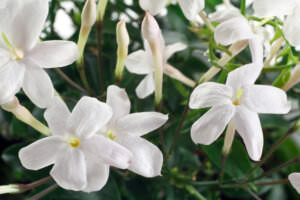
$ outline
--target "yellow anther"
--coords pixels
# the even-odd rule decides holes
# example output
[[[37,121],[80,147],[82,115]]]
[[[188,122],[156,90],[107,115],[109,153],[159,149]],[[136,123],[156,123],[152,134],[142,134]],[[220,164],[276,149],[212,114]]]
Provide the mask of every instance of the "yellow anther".
[[[69,143],[72,147],[76,147],[79,146],[80,142],[79,140],[73,137],[71,137],[71,139],[70,137],[68,141]]]
[[[234,105],[240,105],[240,99],[242,95],[243,91],[241,88],[237,91],[236,96],[236,98],[233,102]]]
[[[110,129],[107,133],[107,136],[112,140],[114,140],[116,136],[114,136],[112,131]]]

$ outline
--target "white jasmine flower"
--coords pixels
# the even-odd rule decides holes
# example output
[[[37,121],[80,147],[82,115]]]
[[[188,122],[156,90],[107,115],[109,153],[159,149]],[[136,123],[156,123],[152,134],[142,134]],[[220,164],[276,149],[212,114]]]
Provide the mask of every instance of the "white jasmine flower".
[[[168,121],[168,116],[157,112],[143,112],[130,114],[130,101],[125,90],[113,85],[108,87],[107,94],[107,99],[106,103],[112,107],[113,115],[106,127],[99,132],[100,134],[109,138],[113,141],[123,146],[132,152],[133,155],[128,169],[136,173],[145,177],[152,177],[160,175],[163,161],[163,156],[159,148],[141,137],[142,136],[159,128]]]
[[[148,42],[144,41],[145,50],[139,50],[130,54],[127,58],[125,62],[126,67],[129,72],[142,75],[147,75],[139,84],[136,89],[136,93],[138,97],[143,99],[152,94],[155,90],[155,86],[154,75],[155,67],[152,55],[152,52]],[[165,47],[165,41],[161,35],[161,39],[163,46],[161,51],[163,52],[163,69],[164,73],[168,74],[172,77],[185,83],[193,86],[193,81],[189,80],[176,69],[167,64],[167,60],[176,52],[184,50],[186,47],[186,45],[182,43],[176,43]],[[175,74],[173,77],[172,74],[175,70]]]
[[[81,190],[86,192],[90,192],[99,190],[106,184],[109,174],[109,165],[124,169],[129,166],[132,155],[127,149],[103,136],[96,134],[96,132],[103,128],[112,117],[112,110],[107,104],[100,102],[95,98],[83,97],[77,104],[71,113],[63,102],[57,97],[55,98],[54,105],[47,109],[44,115],[52,133],[52,136],[41,139],[20,150],[19,157],[23,166],[28,169],[37,170],[48,166],[54,164],[50,174],[57,184],[63,188],[77,191]]]
[[[194,21],[196,20],[199,13],[205,6],[205,1],[203,0],[179,0],[177,1],[183,12],[185,16],[188,20]],[[140,7],[144,10],[149,12],[153,15],[156,15],[162,11],[162,10],[166,5],[168,1],[169,0],[139,0]]]
[[[48,12],[48,0],[28,0],[24,1],[14,0],[6,1],[4,9],[0,9],[0,60],[0,69],[1,67],[0,78],[1,82],[0,87],[0,104],[4,104],[11,100],[18,91],[22,88],[27,96],[38,106],[43,108],[51,105],[54,95],[54,89],[51,81],[48,75],[43,68],[63,67],[72,63],[78,58],[78,50],[75,43],[66,41],[54,41],[38,42],[40,34],[43,28]]]
[[[225,85],[217,83],[208,82],[200,85],[192,92],[189,107],[192,109],[196,109],[209,107],[213,107],[192,125],[191,136],[194,143],[198,143],[208,145],[212,143],[221,135],[227,124],[231,121],[233,125],[242,138],[251,159],[257,161],[261,158],[263,147],[263,134],[259,118],[257,113],[263,113],[284,114],[289,112],[290,106],[287,100],[287,97],[284,91],[273,86],[259,85],[254,84],[260,73],[262,67],[255,64],[248,64],[237,69],[229,73],[226,84]]]
[[[295,188],[298,193],[300,193],[300,173],[293,173],[289,175],[288,178],[293,187]]]

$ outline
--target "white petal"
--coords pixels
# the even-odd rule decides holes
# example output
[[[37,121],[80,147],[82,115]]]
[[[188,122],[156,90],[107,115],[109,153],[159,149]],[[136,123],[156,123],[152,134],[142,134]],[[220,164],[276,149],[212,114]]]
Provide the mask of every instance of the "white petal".
[[[131,164],[130,165],[128,169],[142,176],[147,177],[151,177],[160,176],[163,162],[163,157],[162,153],[159,148],[154,145],[146,140],[142,138],[138,137],[122,136],[118,137],[117,135],[116,140],[116,141],[131,151],[133,155]]]
[[[169,0],[139,0],[139,4],[142,9],[146,11],[150,12],[151,15],[155,15],[159,13],[166,5],[168,1]]]
[[[34,66],[35,67],[27,67],[27,69],[25,73],[23,85],[23,89],[25,93],[34,104],[41,108],[45,108],[51,105],[54,97],[54,88],[51,80],[48,74],[42,69],[38,67]]]
[[[289,175],[288,178],[293,187],[295,188],[298,193],[300,193],[300,173],[293,173]]]
[[[54,136],[51,136],[44,138],[37,141],[23,148],[19,151],[19,158],[21,162],[22,165],[26,168],[32,170],[38,170],[48,166],[55,163],[53,162],[55,162],[58,155],[63,152],[66,146],[62,139],[58,137]]]
[[[294,14],[289,15],[284,23],[283,30],[284,34],[286,38],[293,46],[298,47],[300,46],[300,36],[299,38],[300,32],[300,27],[296,25],[299,23],[300,13],[299,11],[300,7],[300,6],[298,6],[293,13]]]
[[[85,154],[87,170],[87,184],[85,188],[82,190],[85,192],[93,192],[101,190],[105,185],[106,184],[109,177],[109,165],[103,163],[97,158],[89,154]]]
[[[117,86],[113,85],[112,85],[108,87],[107,92],[107,98],[106,102],[112,109],[113,115],[111,121],[113,123],[117,120],[126,115],[129,114],[130,110],[130,106],[131,106],[129,98],[125,90],[126,89],[122,89]]]
[[[85,158],[83,152],[71,147],[70,147],[60,154],[55,162],[54,166],[50,172],[50,174],[59,186],[65,189],[70,190],[78,191],[81,190],[86,187],[87,181],[87,174],[86,163]]]
[[[139,113],[135,113],[127,115],[119,120],[117,123],[117,130],[118,135],[123,135],[123,134],[127,135],[136,136],[141,136],[153,131],[157,129],[167,122],[168,118],[168,116],[161,113],[155,112],[141,112]]]
[[[233,92],[231,88],[225,85],[217,83],[210,82],[206,82],[206,83],[201,84],[194,89],[192,93],[190,98],[189,107],[192,109],[196,109],[209,107],[218,105],[229,104],[232,102],[231,99],[233,95]]]
[[[214,35],[216,42],[226,46],[242,40],[251,39],[254,35],[250,26],[248,22],[245,18],[241,17],[238,17],[234,18],[224,22],[217,26]]]
[[[82,140],[80,144],[81,149],[83,150],[85,154],[89,154],[92,155],[97,158],[102,160],[107,164],[123,169],[125,169],[129,167],[131,161],[132,155],[132,153],[125,148],[114,141],[110,139],[100,135],[95,135],[91,137],[83,140]]]
[[[14,61],[9,62],[0,68],[0,104],[4,104],[11,100],[20,89],[23,81],[25,71],[25,67],[21,64]]]
[[[281,0],[254,0],[253,8],[256,16],[263,18],[276,16],[281,17],[285,15],[287,15],[291,13],[295,5],[295,4],[294,0],[283,1]]]
[[[260,120],[257,113],[253,112],[242,106],[238,106],[236,110],[236,112],[232,120],[233,123],[235,128],[242,138],[245,145],[248,153],[251,159],[255,161],[259,161],[261,157],[263,149],[263,135],[262,128],[260,122]]]
[[[50,68],[63,67],[71,64],[77,60],[79,56],[79,53],[77,45],[73,42],[67,41],[45,41],[47,42],[42,42],[38,43],[32,50],[29,51],[27,56],[29,57],[42,68]]]
[[[154,69],[151,54],[149,58],[149,54],[142,50],[138,50],[138,51],[131,53],[127,58],[125,62],[126,67],[129,72],[137,74],[147,74],[152,73]]]
[[[183,43],[177,42],[179,43],[176,43],[166,46],[165,51],[165,59],[168,60],[171,56],[177,52],[184,50],[187,48],[187,45]]]
[[[199,144],[197,143],[202,144],[209,145],[215,141],[222,133],[228,123],[231,119],[234,114],[235,110],[235,107],[231,105],[219,105],[213,107],[199,119],[192,125],[191,132],[191,136],[194,143]]]
[[[245,89],[245,96],[242,103],[246,105],[249,109],[255,112],[261,113],[280,114],[285,114],[289,112],[291,107],[287,99],[287,97],[286,93],[282,90],[278,88],[272,86],[260,85],[253,85],[246,88]]]
[[[67,106],[60,97],[56,96],[55,95],[53,102],[53,103],[49,108],[48,107],[44,113],[44,117],[46,120],[48,124],[51,131],[52,135],[63,136],[67,133],[66,130],[67,121],[71,114]]]
[[[27,0],[25,1],[20,1],[14,4],[20,4],[20,8],[18,10],[17,14],[11,19],[10,23],[10,27],[8,33],[6,33],[9,39],[15,47],[20,48],[24,50],[28,50],[32,48],[37,42],[42,30],[48,14],[48,0],[38,0],[40,1],[32,0]]]
[[[203,0],[178,0],[179,4],[184,14],[187,19],[192,21],[196,20],[197,17],[199,13],[205,6],[205,1]]]
[[[234,91],[240,90],[238,89],[251,85],[253,85],[260,74],[263,66],[262,64],[255,63],[253,64],[249,64],[242,66],[237,69],[236,69],[229,73],[227,78],[226,85],[231,87],[235,90]]]
[[[222,4],[220,4],[216,6],[216,12],[209,14],[209,19],[214,22],[220,22],[220,23],[231,19],[237,17],[243,17],[240,12],[240,10],[230,4],[231,5]]]
[[[141,99],[143,99],[147,97],[152,94],[155,90],[155,84],[153,74],[150,74],[146,76],[139,84],[136,89],[136,92],[137,96]]]
[[[67,130],[71,133],[75,134],[79,137],[87,137],[94,134],[99,130],[105,126],[111,118],[112,116],[112,111],[110,107],[106,104],[97,100],[96,98],[86,97],[82,97],[79,102],[78,102],[74,108],[70,117],[68,120],[67,125]]]
[[[254,36],[253,38],[249,40],[249,46],[251,51],[252,61],[253,63],[257,63],[262,65],[263,61],[264,54],[263,51],[263,42],[262,38],[258,36]]]
[[[8,64],[8,63],[10,59],[10,54],[6,49],[2,49],[1,46],[1,39],[0,42],[0,70],[1,72],[1,68],[7,64]]]

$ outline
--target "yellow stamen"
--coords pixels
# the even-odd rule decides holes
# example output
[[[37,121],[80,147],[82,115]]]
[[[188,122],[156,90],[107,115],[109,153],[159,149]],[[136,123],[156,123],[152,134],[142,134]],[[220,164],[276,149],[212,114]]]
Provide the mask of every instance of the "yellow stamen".
[[[237,91],[236,98],[233,102],[234,105],[240,105],[240,99],[243,92],[243,91],[241,88]]]
[[[112,140],[114,140],[116,136],[115,137],[110,129],[107,133],[107,136]]]
[[[71,146],[75,148],[75,147],[79,146],[80,142],[79,140],[73,137],[71,137],[71,139],[70,137],[68,141]]]

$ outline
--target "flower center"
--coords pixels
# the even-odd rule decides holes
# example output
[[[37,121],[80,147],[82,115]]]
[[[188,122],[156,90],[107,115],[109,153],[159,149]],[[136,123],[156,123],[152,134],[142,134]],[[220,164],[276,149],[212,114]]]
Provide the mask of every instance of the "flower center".
[[[77,138],[72,137],[68,139],[68,143],[73,147],[74,147],[74,148],[79,146],[80,142]]]
[[[2,35],[1,33],[4,42],[7,47],[15,60],[22,60],[24,57],[24,52],[20,49],[14,47],[3,32],[2,31]]]
[[[236,106],[240,105],[240,99],[243,92],[243,91],[241,88],[237,91],[235,100],[233,101],[233,105],[237,105]]]
[[[107,132],[108,139],[109,138],[112,140],[114,140],[116,136],[112,134],[114,133],[110,130]]]

